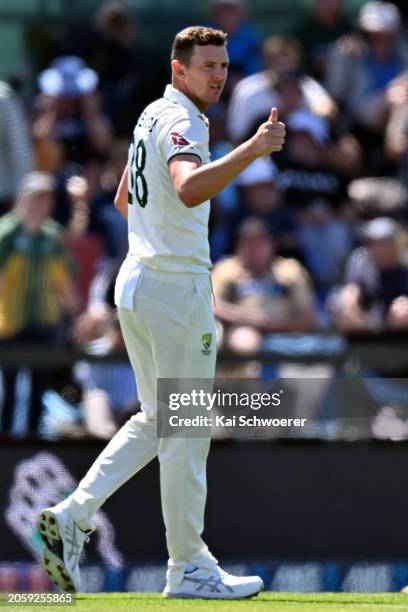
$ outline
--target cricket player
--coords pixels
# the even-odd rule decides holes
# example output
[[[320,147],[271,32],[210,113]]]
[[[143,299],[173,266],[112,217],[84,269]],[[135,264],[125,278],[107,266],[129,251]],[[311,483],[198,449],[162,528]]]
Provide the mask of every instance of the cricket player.
[[[114,204],[129,221],[129,252],[118,275],[115,291],[119,320],[130,360],[136,375],[142,410],[131,418],[116,434],[69,497],[55,506],[42,511],[39,524],[44,543],[44,567],[54,582],[64,590],[80,591],[78,560],[84,545],[95,526],[94,515],[108,497],[157,455],[160,463],[161,498],[169,558],[164,597],[235,599],[255,595],[264,588],[258,576],[235,577],[222,570],[202,539],[206,493],[206,461],[210,443],[209,438],[157,437],[157,378],[213,379],[215,375],[215,330],[211,290],[208,234],[209,200],[220,192],[255,159],[281,150],[285,136],[285,126],[278,121],[276,108],[251,138],[221,159],[211,162],[209,156],[207,107],[218,102],[227,78],[228,58],[225,33],[206,27],[193,26],[179,32],[174,39],[171,58],[172,84],[166,87],[163,97],[148,106],[137,121],[127,163]]]

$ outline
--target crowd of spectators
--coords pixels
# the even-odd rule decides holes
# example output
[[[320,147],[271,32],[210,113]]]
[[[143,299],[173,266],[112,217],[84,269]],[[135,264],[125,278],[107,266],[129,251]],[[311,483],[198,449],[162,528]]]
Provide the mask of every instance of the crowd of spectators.
[[[362,5],[356,24],[349,21],[344,0],[313,0],[310,12],[287,36],[262,34],[253,17],[249,0],[209,0],[208,23],[229,33],[230,76],[220,104],[209,110],[211,155],[215,160],[249,137],[275,106],[287,127],[287,141],[281,153],[257,160],[213,201],[210,222],[210,245],[214,264],[213,280],[220,346],[238,352],[257,351],[271,334],[331,330],[345,332],[408,328],[408,254],[405,233],[408,199],[408,53],[401,13],[395,4],[371,0]],[[36,93],[24,101],[9,84],[0,83],[0,349],[26,341],[44,351],[50,346],[73,346],[92,355],[108,355],[123,348],[112,300],[112,280],[127,250],[127,224],[113,207],[114,194],[127,159],[128,141],[139,112],[152,98],[160,96],[169,74],[166,57],[155,68],[154,50],[142,46],[138,37],[142,27],[124,1],[108,0],[99,7],[88,26],[62,28],[51,61],[35,74]],[[42,393],[52,386],[67,404],[78,396],[83,402],[86,428],[101,437],[109,437],[129,410],[135,409],[137,394],[130,366],[84,360],[77,364],[64,387],[59,378],[34,369],[29,376],[31,388],[27,428],[34,433],[39,430]],[[3,367],[3,404],[0,430],[5,434],[13,430],[14,407],[19,403],[16,365]]]

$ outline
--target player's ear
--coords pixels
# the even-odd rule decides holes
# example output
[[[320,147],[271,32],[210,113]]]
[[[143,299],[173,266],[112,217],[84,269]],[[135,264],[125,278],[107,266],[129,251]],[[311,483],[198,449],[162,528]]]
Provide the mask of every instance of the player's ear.
[[[185,66],[181,61],[177,59],[173,59],[171,63],[173,74],[179,79],[183,80],[185,77],[186,73]]]

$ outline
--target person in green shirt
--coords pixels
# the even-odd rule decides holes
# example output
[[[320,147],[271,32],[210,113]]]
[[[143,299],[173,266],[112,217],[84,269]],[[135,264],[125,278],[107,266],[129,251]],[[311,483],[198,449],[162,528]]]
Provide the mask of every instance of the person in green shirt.
[[[66,314],[74,314],[78,307],[77,293],[72,276],[72,268],[64,242],[63,230],[50,216],[54,203],[54,178],[46,173],[32,172],[23,179],[12,211],[0,218],[0,347],[4,348],[19,343],[33,344],[45,347],[57,341]],[[16,392],[17,368],[3,367],[4,394],[1,424],[2,433],[11,432]],[[37,431],[41,413],[41,396],[47,385],[46,374],[33,370],[31,380],[29,427],[31,434]]]

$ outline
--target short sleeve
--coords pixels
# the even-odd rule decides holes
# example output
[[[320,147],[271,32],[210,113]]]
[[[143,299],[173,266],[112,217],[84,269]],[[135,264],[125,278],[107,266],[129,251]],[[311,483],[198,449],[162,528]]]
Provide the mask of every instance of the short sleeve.
[[[205,151],[208,146],[208,132],[204,123],[198,118],[194,122],[188,115],[184,115],[167,120],[160,133],[160,138],[162,150],[167,163],[174,157],[178,155],[196,155],[203,163],[205,155]]]

